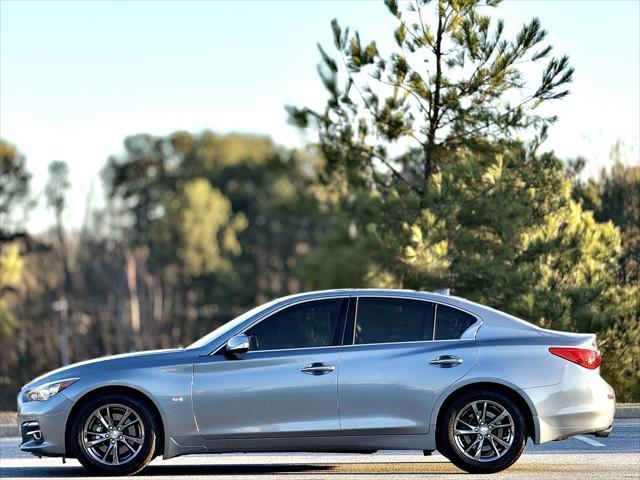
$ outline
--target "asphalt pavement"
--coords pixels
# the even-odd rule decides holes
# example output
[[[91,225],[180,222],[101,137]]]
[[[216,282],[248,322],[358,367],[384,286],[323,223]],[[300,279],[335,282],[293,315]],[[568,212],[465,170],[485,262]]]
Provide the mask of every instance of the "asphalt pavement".
[[[262,480],[299,478],[304,479],[397,479],[433,478],[462,479],[486,479],[491,477],[465,474],[437,453],[425,458],[421,452],[382,451],[372,455],[320,454],[237,454],[185,456],[165,461],[158,458],[135,478],[190,479],[258,479]],[[520,460],[508,470],[493,476],[502,479],[605,479],[609,480],[628,479],[640,479],[640,419],[615,420],[613,433],[607,439],[588,436],[573,437],[564,441],[537,445],[529,444]],[[68,460],[64,465],[61,459],[49,458],[38,459],[18,450],[19,438],[2,438],[0,442],[0,478],[6,479],[75,478],[88,476],[76,460]]]

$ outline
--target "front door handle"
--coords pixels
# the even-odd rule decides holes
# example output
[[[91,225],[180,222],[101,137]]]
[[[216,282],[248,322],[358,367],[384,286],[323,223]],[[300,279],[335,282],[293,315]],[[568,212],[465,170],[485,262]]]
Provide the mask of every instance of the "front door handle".
[[[335,371],[335,366],[322,363],[318,362],[314,362],[308,366],[301,369],[301,372],[312,375],[324,375],[331,372]]]
[[[459,357],[451,355],[441,355],[431,360],[428,364],[442,368],[449,368],[454,367],[463,363],[463,359]]]

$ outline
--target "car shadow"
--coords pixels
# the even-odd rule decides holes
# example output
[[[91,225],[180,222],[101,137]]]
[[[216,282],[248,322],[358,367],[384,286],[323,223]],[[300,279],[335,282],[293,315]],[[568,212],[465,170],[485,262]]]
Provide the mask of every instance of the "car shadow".
[[[331,475],[378,474],[387,474],[398,473],[407,474],[416,473],[430,475],[460,474],[461,471],[452,466],[449,462],[441,462],[415,463],[367,463],[345,464],[287,464],[195,465],[150,465],[137,475],[141,477],[213,476],[220,475],[242,476],[253,475],[295,474],[314,474],[331,473]],[[77,466],[67,466],[25,467],[18,467],[0,467],[0,478],[22,478],[45,477],[51,478],[72,477],[92,477],[84,468]]]

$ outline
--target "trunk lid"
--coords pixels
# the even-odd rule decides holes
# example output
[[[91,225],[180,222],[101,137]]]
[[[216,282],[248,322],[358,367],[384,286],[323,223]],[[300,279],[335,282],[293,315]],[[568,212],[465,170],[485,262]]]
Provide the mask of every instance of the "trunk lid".
[[[598,350],[597,345],[597,338],[595,334],[587,333],[575,333],[559,331],[544,329],[540,329],[540,334],[549,338],[549,344],[560,346],[570,346],[587,349]]]

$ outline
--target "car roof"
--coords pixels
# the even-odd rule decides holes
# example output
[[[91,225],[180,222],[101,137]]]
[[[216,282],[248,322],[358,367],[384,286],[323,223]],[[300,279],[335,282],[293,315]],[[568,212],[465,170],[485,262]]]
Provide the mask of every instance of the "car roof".
[[[425,300],[447,305],[466,311],[478,317],[484,322],[496,326],[504,326],[527,329],[540,330],[540,328],[522,319],[496,309],[472,301],[459,296],[415,290],[403,289],[357,288],[321,290],[300,293],[281,298],[282,301],[290,301],[302,299],[327,298],[334,296],[378,296]]]
[[[341,289],[335,289],[312,291],[294,294],[281,298],[281,300],[289,300],[309,298],[325,298],[338,295],[361,296],[378,296],[412,298],[434,301],[439,303],[450,304],[466,310],[470,310],[474,312],[478,308],[486,308],[481,305],[463,298],[452,295],[448,295],[432,292],[404,289],[357,288],[345,288]]]

